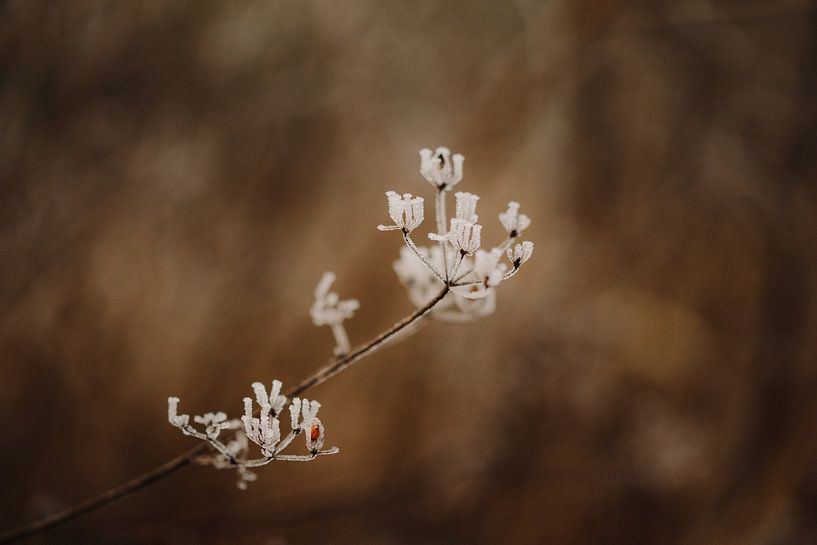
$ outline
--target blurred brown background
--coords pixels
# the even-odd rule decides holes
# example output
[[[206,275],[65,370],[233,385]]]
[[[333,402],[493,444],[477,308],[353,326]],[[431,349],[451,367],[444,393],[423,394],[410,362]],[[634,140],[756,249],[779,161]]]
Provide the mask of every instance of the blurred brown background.
[[[193,445],[166,423],[166,396],[179,395],[186,412],[222,409],[237,414],[253,380],[296,382],[331,355],[331,334],[308,321],[312,291],[323,270],[336,271],[340,295],[359,299],[363,307],[349,327],[353,342],[363,342],[412,309],[391,268],[400,237],[374,230],[386,217],[384,190],[433,194],[417,172],[419,147],[446,145],[466,155],[464,190],[477,192],[487,241],[501,238],[498,213],[515,198],[535,222],[526,235],[538,245],[532,262],[499,291],[497,313],[470,325],[435,323],[312,392],[322,403],[328,437],[343,453],[311,463],[269,465],[246,493],[236,490],[232,473],[192,467],[33,543],[282,544],[817,544],[817,207],[816,114],[817,4],[809,1],[568,1],[422,2],[330,1],[133,2],[16,0],[0,3],[0,398],[0,530],[82,500],[162,462]]]

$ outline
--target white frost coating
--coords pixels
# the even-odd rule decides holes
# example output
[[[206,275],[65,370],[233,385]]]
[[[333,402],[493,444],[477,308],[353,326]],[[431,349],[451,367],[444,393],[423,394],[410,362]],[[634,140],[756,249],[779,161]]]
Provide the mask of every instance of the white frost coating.
[[[351,345],[343,323],[347,319],[351,318],[359,307],[359,302],[355,299],[340,300],[338,294],[330,290],[331,286],[335,279],[335,275],[330,272],[325,272],[317,285],[314,295],[315,299],[310,311],[313,322],[316,326],[330,326],[336,341],[335,354],[340,355],[347,354],[351,349]],[[280,408],[276,410],[276,414],[280,412]]]
[[[253,400],[249,397],[243,398],[244,415],[239,419],[228,420],[225,412],[207,413],[193,417],[193,422],[205,427],[203,432],[191,425],[189,415],[178,415],[179,398],[168,397],[168,421],[185,434],[208,442],[215,452],[197,458],[195,462],[214,466],[219,469],[232,468],[238,471],[238,488],[245,489],[248,482],[255,480],[257,476],[249,469],[262,466],[274,461],[308,461],[320,456],[334,454],[340,451],[335,446],[324,450],[325,428],[316,415],[321,405],[318,401],[294,398],[290,407],[292,428],[286,437],[282,437],[278,416],[285,406],[288,398],[280,394],[282,386],[280,381],[274,379],[269,393],[259,381],[251,384],[259,407],[258,416],[254,416]],[[305,433],[308,454],[282,454],[298,433]],[[262,458],[253,459],[249,458],[249,445],[251,441],[260,448]],[[234,432],[232,438],[227,441],[220,440],[222,431]]]
[[[176,427],[180,427],[188,425],[189,421],[189,415],[186,414],[178,415],[177,410],[180,399],[177,397],[168,397],[168,420],[170,424]]]
[[[463,168],[464,156],[460,154],[454,154],[452,158],[449,148],[443,147],[439,147],[435,150],[427,149],[423,149],[419,152],[421,159],[420,173],[425,179],[439,190],[451,190],[451,188],[462,180],[463,176]]]
[[[330,325],[335,323],[339,323],[347,319],[351,318],[359,307],[359,302],[355,299],[340,300],[337,293],[330,291],[331,286],[335,279],[335,275],[330,272],[325,272],[317,285],[315,292],[315,300],[310,312],[313,322],[316,326]]]
[[[509,202],[507,211],[499,214],[499,219],[508,236],[512,239],[518,236],[530,225],[531,221],[527,215],[518,213],[520,206],[518,202],[512,201]]]
[[[513,245],[517,238],[530,224],[528,216],[519,213],[519,204],[513,201],[499,218],[507,237],[490,251],[481,249],[482,235],[476,209],[479,197],[469,192],[457,192],[455,214],[450,221],[448,232],[431,233],[428,237],[441,243],[431,248],[417,247],[410,235],[424,221],[424,201],[422,197],[388,191],[387,196],[388,212],[394,224],[377,226],[382,231],[400,230],[405,244],[393,266],[401,282],[406,286],[412,303],[419,308],[425,307],[433,300],[437,301],[433,308],[426,308],[436,320],[469,321],[491,314],[496,306],[496,287],[516,274],[532,256],[534,243],[527,241]],[[321,404],[314,400],[295,398],[289,403],[290,431],[284,436],[279,418],[287,404],[280,381],[273,380],[269,392],[260,381],[252,384],[255,401],[250,397],[243,398],[243,414],[240,419],[229,419],[223,411],[195,416],[192,421],[205,429],[196,429],[188,414],[178,414],[179,398],[168,397],[168,421],[184,434],[206,441],[214,452],[195,458],[198,463],[237,470],[240,489],[256,479],[253,469],[275,461],[306,461],[340,452],[336,447],[324,448],[325,427],[318,415]],[[336,340],[336,355],[350,355],[350,344],[343,325],[360,308],[357,299],[342,300],[331,289],[335,276],[327,271],[318,282],[310,314],[315,325],[330,325]],[[420,150],[422,176],[435,187],[436,230],[444,231],[448,222],[444,195],[462,180],[464,157],[459,154],[452,155],[446,147]],[[416,314],[391,332],[391,337],[375,338],[379,342],[412,333],[422,313]],[[284,453],[298,434],[305,435],[307,454]],[[261,458],[250,458],[251,443],[260,447]],[[500,262],[503,252],[509,257],[512,267]],[[363,346],[355,355],[361,357],[372,344]],[[350,363],[351,359],[337,359],[336,363]],[[231,431],[226,441],[220,437]]]
[[[471,255],[481,246],[481,225],[456,218],[451,219],[451,229],[447,237],[455,249],[465,255]]]
[[[515,201],[509,202],[506,211],[498,215],[506,235],[505,240],[490,250],[482,249],[482,225],[478,223],[477,206],[480,197],[468,192],[457,192],[454,218],[447,220],[444,193],[462,180],[463,155],[452,155],[448,148],[440,147],[434,150],[427,148],[420,151],[420,174],[438,189],[435,209],[437,232],[428,234],[429,238],[441,244],[437,247],[416,246],[404,228],[403,236],[406,247],[400,249],[400,256],[393,264],[394,270],[406,288],[410,299],[416,307],[421,308],[438,295],[442,286],[447,285],[450,292],[430,311],[433,318],[448,321],[468,321],[493,313],[496,303],[496,289],[501,283],[515,275],[532,254],[533,244],[527,241],[510,248],[519,235],[530,226],[531,220],[527,215],[519,213],[520,204]],[[406,200],[395,192],[389,192],[389,211],[395,221],[394,226],[378,226],[382,230],[400,230]],[[506,250],[512,266],[502,263],[502,255]]]
[[[525,241],[515,245],[514,249],[509,248],[507,251],[508,259],[512,262],[514,269],[518,269],[523,264],[529,260],[532,255],[534,247],[533,243],[529,241]]]
[[[436,241],[450,241],[457,251],[462,251],[466,248],[471,249],[465,253],[471,255],[480,245],[480,237],[481,225],[476,224],[478,217],[476,213],[476,208],[479,197],[471,193],[463,192],[457,192],[455,196],[456,200],[455,217],[450,220],[450,227],[448,233],[429,233],[429,238]]]
[[[294,398],[291,403],[289,407],[290,414],[291,420],[291,428],[294,430],[300,429],[298,424],[301,408],[301,398]]]
[[[386,192],[389,215],[394,223],[393,225],[379,225],[378,229],[382,231],[401,230],[407,233],[411,232],[419,226],[424,220],[424,199],[421,197],[413,197],[408,193],[401,195],[393,191]]]

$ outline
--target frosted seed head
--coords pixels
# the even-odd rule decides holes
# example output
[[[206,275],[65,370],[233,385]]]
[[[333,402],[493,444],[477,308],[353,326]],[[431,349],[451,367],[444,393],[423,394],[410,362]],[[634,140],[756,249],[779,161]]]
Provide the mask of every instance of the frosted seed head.
[[[383,231],[394,230],[402,230],[409,233],[418,227],[424,219],[424,199],[421,197],[414,197],[408,193],[401,195],[393,191],[386,192],[389,215],[394,223],[393,225],[379,225],[377,228]]]
[[[481,241],[481,225],[465,221],[458,218],[451,219],[451,229],[450,238],[452,245],[464,255],[471,255],[480,247]]]
[[[434,152],[427,148],[420,150],[421,165],[420,166],[420,173],[425,179],[439,190],[449,190],[461,180],[463,176],[463,167],[464,157],[460,154],[454,154],[453,158],[449,149],[445,147],[438,147]]]
[[[512,201],[508,203],[508,208],[506,212],[499,214],[499,219],[505,230],[510,238],[515,238],[518,236],[530,225],[531,221],[527,215],[518,213],[520,206],[518,202]]]
[[[514,269],[518,269],[523,264],[531,258],[534,247],[534,244],[529,241],[524,241],[524,242],[517,244],[512,248],[508,248],[507,253],[508,257],[513,265]]]

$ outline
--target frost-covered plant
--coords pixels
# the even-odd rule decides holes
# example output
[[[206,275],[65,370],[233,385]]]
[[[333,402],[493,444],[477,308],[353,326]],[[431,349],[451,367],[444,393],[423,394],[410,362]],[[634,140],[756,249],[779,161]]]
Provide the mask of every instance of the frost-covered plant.
[[[378,226],[380,230],[401,230],[405,244],[393,265],[398,277],[407,289],[410,300],[420,308],[435,296],[442,284],[451,290],[431,313],[437,319],[452,321],[467,321],[491,314],[495,308],[495,289],[499,284],[515,275],[532,254],[534,243],[527,241],[513,245],[521,234],[530,224],[529,216],[519,213],[520,204],[512,200],[505,212],[499,214],[499,220],[507,235],[501,243],[489,250],[482,249],[482,226],[478,221],[476,210],[479,196],[466,192],[456,192],[455,216],[448,221],[445,202],[446,193],[462,180],[464,157],[460,154],[452,155],[446,147],[440,147],[435,150],[425,149],[420,151],[421,163],[420,174],[436,188],[435,208],[437,232],[427,235],[439,245],[430,247],[416,246],[411,235],[423,219],[422,198],[405,195],[402,199],[394,190],[386,193],[390,215],[396,224],[387,226]],[[405,221],[408,206],[412,206],[410,223]],[[503,263],[503,256],[507,256],[509,263]]]
[[[310,314],[315,326],[330,326],[335,339],[335,360],[302,383],[292,395],[319,384],[398,336],[410,334],[415,323],[427,313],[443,320],[458,321],[472,320],[492,313],[495,308],[495,287],[516,274],[533,253],[533,242],[513,243],[530,224],[530,219],[519,211],[519,203],[509,202],[507,211],[498,215],[507,237],[491,250],[482,249],[482,229],[477,212],[478,195],[457,191],[454,217],[447,221],[445,194],[462,181],[464,157],[460,154],[451,155],[447,148],[441,147],[433,151],[427,148],[420,151],[421,163],[420,174],[436,188],[435,209],[437,231],[427,236],[438,244],[429,248],[417,246],[410,235],[424,222],[424,199],[407,193],[386,192],[388,212],[393,224],[377,226],[380,231],[401,231],[405,245],[393,267],[418,311],[368,343],[353,349],[343,324],[360,308],[356,299],[341,300],[338,294],[331,290],[336,275],[326,271],[316,286]],[[339,452],[337,448],[323,450],[324,426],[316,416],[320,403],[294,397],[290,406],[292,432],[282,439],[279,418],[288,398],[281,394],[281,382],[275,380],[269,393],[260,382],[252,384],[260,414],[254,417],[251,397],[244,398],[244,417],[228,421],[225,413],[210,413],[194,417],[193,421],[205,427],[203,432],[190,425],[188,415],[177,415],[178,398],[172,397],[168,399],[168,420],[185,434],[207,441],[214,453],[197,457],[197,462],[210,464],[218,468],[237,468],[240,477],[239,485],[243,487],[256,476],[249,469],[277,460],[288,461],[312,460],[317,456]],[[308,455],[281,454],[295,436],[303,432],[306,436]],[[248,457],[249,441],[260,447],[262,457],[254,459]],[[224,430],[232,433],[230,441],[224,442],[219,437]],[[502,262],[505,255],[510,263]]]
[[[461,321],[472,320],[494,312],[496,287],[516,274],[532,256],[533,242],[516,240],[530,224],[530,219],[519,211],[519,203],[510,202],[506,212],[498,215],[507,237],[490,251],[482,248],[482,228],[476,212],[479,196],[466,192],[457,192],[454,218],[447,219],[446,194],[463,180],[463,156],[441,148],[420,150],[420,173],[436,190],[435,201],[436,231],[427,236],[437,244],[429,247],[417,246],[410,235],[424,222],[424,198],[387,191],[388,212],[393,224],[377,226],[381,231],[400,231],[405,244],[393,266],[416,310],[375,337],[356,347],[352,347],[343,324],[358,310],[360,304],[354,299],[341,300],[330,288],[335,278],[332,273],[325,273],[315,289],[315,299],[309,314],[317,326],[329,325],[335,338],[334,358],[285,394],[280,381],[273,381],[269,392],[259,381],[252,385],[258,410],[256,414],[252,398],[244,397],[244,415],[239,419],[229,419],[224,411],[193,416],[178,413],[179,398],[168,397],[168,421],[182,433],[202,440],[193,449],[140,476],[87,501],[40,520],[0,535],[0,543],[5,543],[35,534],[92,511],[144,487],[190,463],[208,464],[220,469],[237,469],[240,489],[257,478],[251,470],[275,461],[306,461],[339,452],[338,447],[324,448],[325,428],[318,416],[319,402],[298,397],[305,391],[322,383],[397,338],[416,331],[415,325],[428,314],[442,320]],[[300,433],[305,435],[307,454],[283,453]],[[290,431],[282,437],[280,419],[289,397]],[[260,455],[250,456],[251,443],[258,447]]]
[[[219,469],[233,468],[239,472],[238,487],[244,489],[247,483],[256,479],[256,474],[249,469],[263,466],[273,461],[310,461],[319,456],[339,453],[338,447],[323,449],[325,429],[317,414],[321,405],[318,401],[296,398],[292,399],[289,406],[291,431],[282,439],[279,417],[287,403],[287,397],[281,394],[282,382],[273,380],[269,393],[261,382],[254,382],[252,386],[259,409],[258,417],[254,416],[252,398],[244,397],[244,415],[239,419],[228,419],[224,412],[210,413],[194,416],[193,421],[203,426],[203,431],[190,424],[189,414],[178,414],[179,397],[168,397],[168,421],[185,434],[205,441],[213,448],[213,452],[196,457],[195,463],[211,465]],[[305,435],[308,454],[281,454],[301,432]],[[250,458],[249,447],[250,441],[260,447],[261,457]],[[222,431],[230,434],[228,440],[224,440]]]

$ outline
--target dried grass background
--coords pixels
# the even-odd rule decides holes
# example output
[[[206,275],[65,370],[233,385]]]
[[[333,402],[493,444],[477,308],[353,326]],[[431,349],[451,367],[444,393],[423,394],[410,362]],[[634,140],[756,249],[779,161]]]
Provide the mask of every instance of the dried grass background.
[[[335,270],[341,295],[361,299],[362,309],[349,327],[354,342],[367,339],[412,309],[390,266],[400,239],[374,230],[385,218],[385,189],[432,193],[418,174],[418,148],[445,144],[466,155],[466,190],[477,192],[488,241],[501,237],[496,216],[513,197],[534,220],[528,237],[538,244],[533,260],[500,293],[497,313],[472,325],[433,324],[316,390],[330,442],[343,453],[308,464],[272,464],[246,493],[235,490],[232,474],[191,467],[136,495],[31,543],[284,544],[801,544],[817,542],[817,179],[815,106],[817,94],[817,5],[808,1],[418,1],[53,2],[20,0],[0,4],[0,430],[0,526],[2,530],[93,495],[192,446],[165,422],[166,396],[179,395],[186,411],[239,410],[252,380],[295,382],[326,360],[332,348],[331,334],[308,321],[312,290],[323,270]]]

